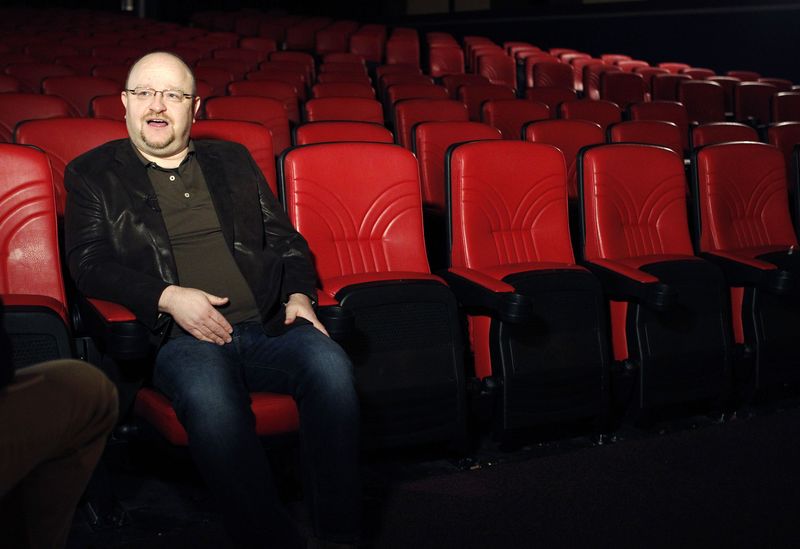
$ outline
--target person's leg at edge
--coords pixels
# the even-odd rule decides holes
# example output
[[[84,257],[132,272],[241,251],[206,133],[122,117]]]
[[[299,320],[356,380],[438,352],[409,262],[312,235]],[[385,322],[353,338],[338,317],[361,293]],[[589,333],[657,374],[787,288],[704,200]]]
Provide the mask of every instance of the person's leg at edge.
[[[277,337],[265,336],[259,325],[247,325],[250,345],[244,356],[246,360],[245,377],[251,390],[268,391],[291,394],[297,402],[300,416],[300,430],[306,485],[304,490],[314,534],[318,538],[333,542],[352,544],[359,540],[361,525],[361,494],[359,470],[359,407],[353,379],[353,367],[348,357],[339,345],[310,325],[298,326]]]
[[[167,342],[158,353],[153,379],[154,385],[171,399],[176,412],[188,435],[190,453],[215,499],[222,514],[229,534],[239,547],[304,547],[300,535],[278,496],[266,456],[255,431],[255,421],[250,406],[249,392],[244,383],[239,356],[240,330],[236,325],[231,343],[221,346],[200,341],[188,335],[180,336]]]
[[[21,529],[23,547],[48,549],[64,547],[76,506],[103,451],[108,435],[115,425],[118,413],[117,394],[113,384],[100,370],[86,363],[75,360],[55,360],[19,370],[11,385],[0,391],[0,496],[5,510],[0,521],[0,530],[8,536],[9,528]],[[16,524],[5,524],[13,515],[21,520]]]

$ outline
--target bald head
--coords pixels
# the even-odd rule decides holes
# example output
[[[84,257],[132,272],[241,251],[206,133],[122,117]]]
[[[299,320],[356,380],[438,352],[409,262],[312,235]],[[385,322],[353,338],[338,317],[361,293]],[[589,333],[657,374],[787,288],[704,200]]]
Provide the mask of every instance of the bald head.
[[[128,73],[125,86],[128,90],[139,85],[133,80],[137,75],[137,70],[153,66],[172,66],[177,72],[181,73],[191,81],[191,86],[183,91],[192,95],[196,94],[196,85],[194,73],[185,61],[175,54],[167,52],[154,52],[145,55],[138,59],[131,67]]]

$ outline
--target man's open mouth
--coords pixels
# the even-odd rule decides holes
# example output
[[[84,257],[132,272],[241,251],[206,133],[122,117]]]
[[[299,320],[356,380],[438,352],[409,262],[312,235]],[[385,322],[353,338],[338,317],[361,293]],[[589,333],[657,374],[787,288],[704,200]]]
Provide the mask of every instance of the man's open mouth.
[[[153,127],[165,127],[169,124],[167,120],[158,118],[153,118],[155,119],[150,119],[146,121],[147,125]]]

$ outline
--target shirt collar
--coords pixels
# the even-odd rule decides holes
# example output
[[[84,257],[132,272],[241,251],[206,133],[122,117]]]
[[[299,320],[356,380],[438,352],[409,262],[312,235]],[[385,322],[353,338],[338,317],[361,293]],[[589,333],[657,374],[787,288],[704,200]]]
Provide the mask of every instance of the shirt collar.
[[[167,168],[163,168],[157,164],[157,163],[146,158],[136,146],[130,141],[131,146],[139,159],[146,168],[153,168],[165,170]],[[190,139],[188,145],[188,149],[186,157],[182,160],[181,165],[187,162],[191,156],[193,156],[195,152],[195,148],[193,140]]]

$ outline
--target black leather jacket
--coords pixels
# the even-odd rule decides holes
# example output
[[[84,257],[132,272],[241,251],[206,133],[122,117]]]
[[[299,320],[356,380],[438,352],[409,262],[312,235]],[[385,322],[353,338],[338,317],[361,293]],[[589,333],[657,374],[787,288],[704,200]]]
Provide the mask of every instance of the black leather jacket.
[[[166,228],[144,165],[134,151],[130,140],[124,139],[107,143],[73,160],[65,169],[65,183],[68,193],[65,221],[66,256],[70,272],[79,290],[85,295],[119,303],[127,307],[150,329],[157,332],[165,329],[165,316],[159,317],[157,306],[161,293],[169,284],[180,284]],[[195,142],[195,154],[207,182],[226,242],[237,264],[254,295],[267,333],[276,334],[285,331],[282,302],[292,293],[303,293],[316,299],[316,278],[306,241],[292,226],[247,150],[239,144],[221,141],[203,140]]]

